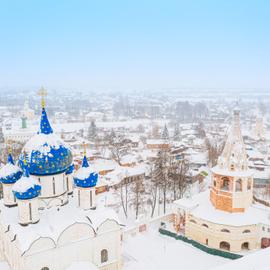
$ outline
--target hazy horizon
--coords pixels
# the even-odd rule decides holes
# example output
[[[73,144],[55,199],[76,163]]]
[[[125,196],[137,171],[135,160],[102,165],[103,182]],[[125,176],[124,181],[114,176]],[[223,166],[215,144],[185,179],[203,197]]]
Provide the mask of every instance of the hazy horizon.
[[[49,89],[66,89],[112,91],[154,90],[183,89],[235,89],[239,91],[246,89],[259,89],[266,92],[270,90],[270,56],[269,52],[270,42],[270,19],[268,15],[270,10],[270,3],[263,1],[209,1],[138,1],[134,2],[122,1],[49,1],[8,1],[0,4],[0,31],[1,35],[0,52],[0,91],[10,88],[33,89],[42,85]]]

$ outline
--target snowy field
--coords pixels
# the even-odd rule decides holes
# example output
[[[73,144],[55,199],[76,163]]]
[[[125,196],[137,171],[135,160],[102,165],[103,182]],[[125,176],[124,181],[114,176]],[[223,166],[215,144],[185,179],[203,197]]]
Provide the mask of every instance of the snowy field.
[[[158,232],[151,230],[146,233],[137,235],[129,238],[123,242],[123,257],[124,265],[123,270],[141,270],[145,269],[150,270],[179,269],[198,270],[209,270],[214,267],[218,266],[230,261],[230,260],[215,256],[210,255],[197,249],[190,245],[178,240],[173,239],[169,237],[160,235]]]
[[[10,270],[10,268],[6,262],[0,262],[0,270]]]

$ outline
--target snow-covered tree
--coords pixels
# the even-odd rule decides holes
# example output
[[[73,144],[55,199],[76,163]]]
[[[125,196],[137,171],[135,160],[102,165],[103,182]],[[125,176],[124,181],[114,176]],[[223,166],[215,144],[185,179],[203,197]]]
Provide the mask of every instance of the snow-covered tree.
[[[92,120],[90,125],[88,129],[88,139],[90,140],[94,140],[96,138],[97,134],[97,128],[94,120]]]
[[[162,133],[162,139],[164,140],[168,140],[169,138],[169,133],[166,125],[165,123]]]
[[[174,136],[173,134],[174,140],[179,140],[181,135],[180,130],[179,124],[178,121],[175,125],[174,130]]]

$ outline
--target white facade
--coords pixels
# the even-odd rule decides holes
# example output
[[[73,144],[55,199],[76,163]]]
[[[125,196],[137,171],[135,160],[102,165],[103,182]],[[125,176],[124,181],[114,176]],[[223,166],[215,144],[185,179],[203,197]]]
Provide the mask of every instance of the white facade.
[[[3,184],[5,183],[2,184],[3,188],[3,197],[4,205],[11,207],[12,206],[16,206],[17,204],[16,198],[13,193],[12,190],[12,188],[14,184]]]
[[[101,209],[85,211],[81,212],[76,206],[71,203],[61,207],[59,211],[55,208],[48,210],[40,211],[40,222],[31,226],[22,226],[13,221],[17,213],[17,208],[8,208],[1,205],[0,226],[0,260],[6,260],[13,270],[40,270],[44,269],[55,270],[65,270],[74,263],[84,261],[94,264],[98,269],[107,270],[121,270],[121,233],[120,226],[113,211],[109,209]]]
[[[72,194],[73,192],[73,174],[66,174],[65,177],[66,181],[67,189],[68,194]]]
[[[18,222],[22,225],[26,225],[32,223],[37,223],[39,220],[39,210],[38,212],[39,205],[38,198],[32,198],[34,199],[20,200],[18,198]]]
[[[96,188],[95,187],[89,188],[84,188],[76,187],[76,195],[78,202],[78,206],[83,209],[86,210],[92,209],[96,207],[96,196],[95,192]]]
[[[36,178],[41,186],[40,202],[40,206],[42,207],[49,208],[53,206],[58,206],[66,204],[68,201],[68,199],[67,192],[68,194],[67,185],[66,173],[61,173],[59,174],[50,175],[42,176],[38,176],[32,175],[32,177]]]

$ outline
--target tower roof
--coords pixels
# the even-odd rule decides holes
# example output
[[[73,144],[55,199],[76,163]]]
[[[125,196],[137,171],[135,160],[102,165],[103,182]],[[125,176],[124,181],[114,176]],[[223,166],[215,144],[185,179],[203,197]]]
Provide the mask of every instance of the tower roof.
[[[236,107],[233,114],[233,123],[229,130],[225,146],[222,153],[218,159],[218,164],[215,170],[220,169],[224,171],[231,172],[240,172],[242,173],[248,171],[248,167],[247,156],[245,146],[241,132],[240,123],[240,110]]]
[[[7,164],[3,166],[0,170],[0,182],[4,183],[5,184],[12,184],[16,182],[22,176],[22,172],[19,167],[15,165],[12,156],[10,152],[8,155],[7,162]]]
[[[28,158],[27,159],[30,174],[37,175],[50,175],[65,172],[72,163],[72,155],[71,151],[67,145],[62,141],[62,139],[54,134],[48,119],[47,114],[45,108],[45,104],[44,97],[46,92],[43,88],[38,92],[42,97],[42,110],[40,124],[40,128],[37,134],[32,137],[25,145],[23,149],[27,154]],[[20,165],[23,169],[23,163],[24,157],[23,152],[20,157]]]
[[[29,170],[28,166],[25,158],[24,163],[23,176],[15,183],[12,189],[13,192],[17,199],[23,200],[32,199],[40,195],[41,187],[38,181],[34,178],[30,177]]]
[[[82,163],[82,167],[75,173],[74,178],[74,182],[76,186],[81,187],[87,188],[96,186],[96,185],[98,178],[98,173],[94,172],[89,165],[87,160],[85,151],[84,150],[84,155]]]

